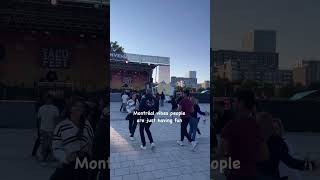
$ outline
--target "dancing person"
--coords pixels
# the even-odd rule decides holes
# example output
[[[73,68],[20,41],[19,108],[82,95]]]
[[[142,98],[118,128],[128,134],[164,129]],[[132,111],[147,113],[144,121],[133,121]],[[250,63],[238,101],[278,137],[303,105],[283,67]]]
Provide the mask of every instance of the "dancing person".
[[[129,126],[130,140],[133,141],[134,139],[134,135],[137,125],[137,115],[134,115],[134,111],[137,111],[139,108],[139,100],[137,98],[137,94],[132,94],[132,96],[128,102],[127,103],[127,107],[126,107],[128,114],[126,118],[129,122]]]
[[[261,135],[263,140],[267,146],[268,153],[269,158],[267,160],[259,162],[257,164],[259,176],[264,177],[268,177],[274,179],[280,179],[279,165],[281,161],[282,162],[289,167],[295,169],[302,171],[315,170],[317,164],[313,161],[307,160],[300,160],[293,157],[289,154],[289,149],[287,144],[281,136],[280,131],[274,121],[271,114],[267,113],[257,113],[257,121]],[[284,179],[288,177],[283,177]]]
[[[76,167],[76,161],[80,160],[82,162],[86,158],[90,161],[92,154],[93,131],[91,127],[90,122],[86,119],[85,108],[85,104],[81,101],[76,101],[72,106],[71,110],[70,119],[66,119],[60,122],[56,127],[54,133],[52,147],[53,145],[53,151],[55,156],[58,160],[62,166],[57,168],[49,180],[67,180],[72,179],[83,180],[87,180],[89,177],[89,173],[88,169]]]
[[[87,114],[87,119],[90,123],[93,130],[94,131],[95,131],[96,125],[99,120],[101,114],[99,112],[98,104],[95,99],[94,100],[93,98],[86,102],[86,104],[88,109]]]
[[[175,96],[171,96],[171,99],[167,102],[170,103],[172,107],[171,108],[171,112],[173,112],[177,110],[178,106],[177,101]]]
[[[127,93],[125,92],[124,92],[121,97],[122,99],[122,106],[121,104],[120,111],[122,112],[126,112],[126,105],[129,97]]]
[[[180,117],[182,121],[181,123],[180,132],[180,136],[181,136],[180,140],[177,141],[178,145],[182,146],[184,145],[183,142],[185,136],[191,144],[193,150],[196,148],[197,144],[195,141],[193,141],[187,131],[187,127],[189,123],[191,118],[192,118],[191,115],[194,111],[192,100],[192,98],[189,90],[185,90],[183,94],[183,97],[178,106],[178,111],[180,111],[184,112],[184,115],[181,115]]]
[[[226,125],[229,121],[233,119],[233,115],[232,110],[225,110],[225,102],[223,101],[218,101],[220,102],[215,102],[214,106],[213,119],[213,127],[214,127],[212,131],[213,131],[213,137],[212,137],[214,148],[217,148],[218,144],[218,142],[217,135],[221,133],[221,131]]]
[[[60,121],[64,120],[71,117],[69,117],[71,109],[71,108],[74,98],[72,94],[70,93],[69,95],[69,93],[65,95],[64,100],[64,104],[63,111],[61,113],[60,117]]]
[[[199,131],[198,125],[200,118],[199,116],[198,118],[198,112],[200,115],[207,116],[210,114],[207,112],[202,112],[198,103],[198,99],[197,99],[193,97],[192,100],[194,110],[195,111],[191,113],[191,118],[189,123],[190,125],[189,131],[189,135],[193,141],[195,141],[196,133],[197,131],[200,135],[201,134],[200,129]]]
[[[32,151],[32,156],[35,157],[37,156],[38,150],[41,144],[40,141],[40,120],[37,116],[36,118],[36,122],[37,132],[37,138],[34,144]],[[36,104],[37,110],[38,111],[42,104],[42,99],[41,101],[40,97]]]
[[[109,130],[108,119],[110,114],[109,109],[105,104],[98,122],[97,125],[96,130],[94,134],[93,145],[93,159],[97,161],[102,160],[107,161],[109,156],[109,141],[110,141],[107,135],[108,133],[109,135]],[[107,172],[110,170],[106,167],[106,169],[101,169],[93,170],[92,180],[105,180],[109,177]]]
[[[53,158],[52,150],[51,146],[53,130],[54,130],[56,123],[59,117],[59,112],[58,108],[54,105],[53,104],[53,98],[51,95],[47,95],[45,104],[40,107],[38,113],[38,117],[40,124],[40,138],[41,156],[40,161],[42,161],[42,164],[45,165],[47,161]]]
[[[241,165],[237,168],[229,169],[226,174],[228,180],[252,180],[256,178],[256,163],[258,158],[258,154],[260,149],[260,136],[259,129],[257,123],[253,117],[252,118],[252,114],[255,104],[255,97],[253,92],[245,90],[241,90],[236,93],[233,106],[236,111],[236,115],[222,130],[221,135],[221,139],[219,147],[218,146],[217,156],[230,159],[231,163],[235,163],[235,161],[239,161]]]
[[[160,96],[161,107],[163,107],[164,106],[165,96],[164,92],[162,91],[161,95]]]
[[[142,115],[141,117],[140,128],[139,128],[142,145],[141,144],[141,149],[146,150],[146,144],[145,140],[144,131],[146,131],[147,135],[151,145],[151,149],[153,149],[155,147],[155,143],[153,141],[152,135],[150,129],[152,122],[149,121],[153,119],[154,119],[154,115]],[[152,94],[152,93],[151,89],[148,89],[146,94],[144,99],[143,97],[139,106],[139,111],[143,113],[145,112],[149,112],[154,114],[159,111],[159,102]]]

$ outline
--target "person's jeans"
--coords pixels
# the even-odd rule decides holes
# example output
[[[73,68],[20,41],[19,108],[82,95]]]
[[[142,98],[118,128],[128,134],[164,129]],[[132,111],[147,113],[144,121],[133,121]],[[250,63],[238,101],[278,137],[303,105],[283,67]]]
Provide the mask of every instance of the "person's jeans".
[[[192,140],[187,131],[187,127],[189,123],[190,119],[191,118],[184,118],[186,119],[182,119],[181,126],[181,139],[179,140],[183,141],[184,139],[185,136],[187,138],[190,143]]]
[[[121,108],[120,106],[120,111],[125,112],[126,112],[126,106],[127,104],[126,103],[122,103]]]
[[[131,137],[133,137],[137,126],[137,120],[136,116],[131,113],[129,117],[129,131],[131,135]]]
[[[145,130],[149,139],[150,143],[153,143],[153,140],[152,135],[150,131],[150,127],[152,123],[151,122],[145,123],[146,122],[141,122],[140,125],[140,129],[139,127],[141,140],[143,146],[147,145],[146,144],[144,133],[144,129]]]
[[[164,100],[162,99],[160,100],[161,106],[164,106]]]
[[[190,125],[189,132],[189,136],[191,137],[192,141],[195,141],[196,134],[198,125],[198,119],[196,118],[190,118],[189,125]]]

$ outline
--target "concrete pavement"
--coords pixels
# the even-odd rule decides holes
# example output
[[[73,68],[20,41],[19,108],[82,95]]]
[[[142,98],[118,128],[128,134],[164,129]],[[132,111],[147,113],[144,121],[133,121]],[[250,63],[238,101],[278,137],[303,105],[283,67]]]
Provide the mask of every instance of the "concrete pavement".
[[[135,134],[136,140],[132,142],[128,138],[128,121],[124,120],[126,113],[119,113],[120,103],[111,103],[111,115],[112,119],[110,123],[111,137],[111,142],[110,146],[111,154],[111,168],[110,173],[113,180],[122,179],[167,179],[197,179],[209,179],[210,166],[209,162],[210,154],[209,121],[205,122],[201,120],[199,127],[202,133],[201,137],[197,139],[199,142],[199,146],[196,152],[191,152],[191,147],[188,143],[183,147],[177,146],[176,141],[179,137],[180,128],[179,124],[152,123],[151,129],[157,148],[152,152],[146,136],[147,145],[148,149],[143,152],[140,148],[140,140],[138,127]],[[14,129],[0,128],[0,156],[1,180],[19,180],[23,179],[42,180],[46,180],[53,172],[55,168],[47,167],[43,167],[35,160],[31,156],[31,152],[33,144],[36,138],[36,131],[32,129],[22,130],[24,129]],[[320,133],[287,133],[285,138],[291,147],[293,155],[303,158],[307,156],[311,159],[315,159],[320,160],[320,145],[318,144],[320,137]],[[306,180],[311,180],[320,179],[320,174],[301,173],[301,179]],[[203,110],[209,109],[209,104],[201,104]],[[170,108],[167,104],[162,110]],[[215,180],[224,178],[217,178],[218,176],[214,175]]]
[[[181,147],[176,143],[180,136],[180,123],[162,123],[156,122],[151,125],[151,131],[156,147],[153,151],[150,148],[150,144],[146,135],[147,150],[141,150],[140,147],[141,143],[138,126],[135,135],[135,141],[130,141],[129,136],[128,123],[125,119],[127,114],[119,112],[121,104],[112,102],[110,107],[111,117],[111,135],[110,133],[111,143],[110,147],[111,153],[110,159],[111,165],[111,180],[138,180],[159,179],[164,180],[175,179],[191,180],[195,179],[200,180],[206,180],[210,178],[210,159],[210,125],[208,119],[205,121],[201,120],[199,124],[199,128],[202,134],[197,140],[199,144],[195,152],[192,149],[190,144],[185,139],[185,146]],[[200,104],[202,111],[209,111],[210,107],[209,104]],[[160,108],[160,111],[170,111],[171,105],[165,103],[165,106]],[[156,118],[166,118],[163,116],[156,116]]]

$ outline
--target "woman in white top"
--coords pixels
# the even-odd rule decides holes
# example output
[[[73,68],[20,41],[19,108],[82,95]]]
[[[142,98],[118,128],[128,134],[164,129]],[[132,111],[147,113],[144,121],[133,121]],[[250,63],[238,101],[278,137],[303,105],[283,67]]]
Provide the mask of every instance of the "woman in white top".
[[[53,175],[51,176],[50,180],[67,180],[78,179],[76,180],[88,179],[89,175],[88,169],[76,167],[76,161],[80,160],[81,163],[86,157],[89,162],[91,156],[93,136],[93,131],[89,122],[86,118],[85,109],[85,104],[79,100],[78,102],[74,103],[71,109],[70,119],[66,119],[60,122],[56,127],[53,134],[53,141],[52,146],[54,155],[61,164],[61,167],[57,168]]]
[[[135,110],[136,111],[137,111],[139,106],[139,102],[137,98],[137,94],[133,94],[131,98],[127,103],[126,109],[129,114],[127,115],[126,119],[129,120],[129,126],[130,140],[134,140],[134,135],[137,125],[137,116],[133,114]]]

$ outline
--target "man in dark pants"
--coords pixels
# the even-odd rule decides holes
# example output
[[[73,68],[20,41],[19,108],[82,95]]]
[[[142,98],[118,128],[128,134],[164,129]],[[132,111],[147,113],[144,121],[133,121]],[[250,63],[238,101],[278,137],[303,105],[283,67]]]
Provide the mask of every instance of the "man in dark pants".
[[[155,114],[155,113],[159,111],[159,102],[153,95],[151,89],[148,89],[145,98],[142,99],[140,104],[139,107],[139,111],[143,113],[144,112],[150,112]],[[140,122],[140,134],[142,145],[141,144],[141,149],[146,150],[146,144],[145,139],[144,132],[145,130],[147,134],[150,142],[151,144],[151,148],[154,148],[155,146],[150,129],[152,122],[148,122],[148,120],[154,119],[154,115],[143,115],[142,114],[141,119],[143,119],[143,122]]]
[[[38,121],[40,121],[37,117],[37,138],[33,147],[32,154],[32,155],[34,158],[37,154],[38,150],[40,146],[40,122]]]
[[[221,130],[225,127],[228,122],[232,120],[233,116],[233,114],[232,110],[225,110],[225,102],[223,101],[219,101],[221,102],[216,102],[214,105],[214,111],[213,116],[214,114],[213,120],[213,124],[214,128],[212,130],[213,137],[212,138],[212,143],[215,149],[218,145],[217,135],[221,133]]]
[[[236,95],[234,100],[233,106],[236,112],[235,117],[222,129],[221,136],[220,146],[219,147],[217,156],[228,158],[230,158],[232,162],[237,161],[241,162],[239,168],[234,169],[230,169],[227,175],[227,180],[252,180],[256,178],[257,174],[256,166],[261,139],[258,125],[253,115],[255,104],[255,96],[253,92],[248,90],[240,90]]]
[[[180,130],[181,135],[181,139],[176,142],[181,146],[183,146],[183,142],[185,136],[192,145],[193,149],[195,149],[197,145],[197,143],[191,139],[190,135],[188,134],[187,127],[189,123],[191,118],[192,118],[191,115],[194,111],[194,106],[192,102],[189,90],[185,90],[183,94],[183,97],[181,101],[179,102],[178,111],[181,111],[185,113],[185,115],[182,115],[180,116],[182,121],[181,124],[181,132]]]
[[[37,138],[33,147],[32,152],[32,156],[35,157],[36,157],[38,150],[40,146],[40,120],[37,116],[36,118],[36,122],[37,132]],[[36,106],[37,110],[37,112],[43,103],[40,97],[39,100],[38,99]]]
[[[109,133],[109,126],[107,122],[110,120],[109,117],[109,109],[107,106],[103,111],[100,120],[98,121],[94,137],[93,148],[93,159],[98,161],[101,160],[108,160],[109,152],[109,139],[107,138]],[[101,169],[93,170],[92,175],[92,179],[90,180],[97,180],[97,176],[98,176],[98,180],[105,180],[109,178],[109,176],[108,172],[109,172],[108,168],[104,169]]]

